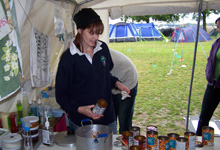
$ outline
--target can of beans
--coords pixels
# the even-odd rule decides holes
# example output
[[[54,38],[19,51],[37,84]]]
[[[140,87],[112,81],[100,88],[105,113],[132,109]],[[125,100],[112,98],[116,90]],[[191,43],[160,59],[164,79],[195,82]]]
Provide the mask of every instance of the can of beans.
[[[204,126],[203,128],[202,126],[202,141],[203,145],[209,146],[213,146],[214,144],[214,128],[208,126]]]
[[[196,134],[193,132],[185,132],[184,135],[184,137],[188,139],[189,150],[195,150],[196,148]]]
[[[135,135],[140,135],[140,127],[134,126],[133,126],[129,128],[129,131],[133,132],[133,137],[137,136]]]
[[[142,135],[136,135],[134,138],[134,145],[137,145],[141,147],[143,149],[141,150],[145,150],[146,146],[146,137]]]
[[[157,142],[158,132],[156,131],[147,131],[147,149],[150,150],[156,150],[157,148]]]
[[[157,126],[150,125],[146,127],[146,131],[158,131],[158,130]]]
[[[128,150],[131,145],[132,147],[133,143],[133,132],[128,131],[124,131],[123,133],[122,131],[122,148],[126,150]]]
[[[177,138],[176,139],[176,150],[188,150],[188,139],[187,139],[184,137],[179,137]]]
[[[142,150],[142,147],[141,146],[133,145],[131,147],[130,145],[130,150]]]
[[[175,133],[171,133],[167,134],[167,135],[169,139],[169,150],[176,150],[176,138],[180,137],[179,136],[179,134]]]
[[[166,136],[158,136],[157,143],[157,150],[169,150],[169,138]]]

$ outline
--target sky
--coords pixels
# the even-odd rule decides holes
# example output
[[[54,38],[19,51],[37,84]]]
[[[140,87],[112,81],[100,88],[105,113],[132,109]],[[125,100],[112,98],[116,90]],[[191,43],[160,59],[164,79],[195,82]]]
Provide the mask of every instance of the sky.
[[[188,23],[195,24],[198,22],[196,20],[192,20],[192,14],[185,16],[182,20],[182,17],[179,22],[174,22],[177,24],[184,24]],[[215,14],[211,14],[208,18],[207,16],[207,21],[205,22],[210,23],[215,23],[215,21],[219,16],[220,18],[220,14],[216,15]],[[114,24],[122,21],[119,19],[121,18],[113,20],[109,19],[109,24]],[[154,24],[159,24],[164,23],[162,24],[166,24],[168,23],[164,22],[159,21],[161,22],[155,21],[154,22],[153,20]],[[152,21],[151,19],[150,22],[152,22]],[[202,23],[201,21],[200,24]]]

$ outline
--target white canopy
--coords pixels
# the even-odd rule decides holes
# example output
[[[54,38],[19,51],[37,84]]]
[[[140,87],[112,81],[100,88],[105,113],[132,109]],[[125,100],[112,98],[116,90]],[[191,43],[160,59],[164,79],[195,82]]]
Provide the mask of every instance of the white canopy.
[[[199,0],[133,0],[135,1],[127,0],[107,0],[100,2],[97,4],[91,7],[97,10],[102,9],[108,9],[110,17],[114,19],[121,17],[123,15],[131,16],[150,15],[170,14],[183,13],[198,12],[198,10],[200,2]],[[202,11],[207,9],[211,9],[220,10],[220,1],[218,0],[203,0]],[[84,3],[83,7],[86,7],[90,5],[85,4]]]

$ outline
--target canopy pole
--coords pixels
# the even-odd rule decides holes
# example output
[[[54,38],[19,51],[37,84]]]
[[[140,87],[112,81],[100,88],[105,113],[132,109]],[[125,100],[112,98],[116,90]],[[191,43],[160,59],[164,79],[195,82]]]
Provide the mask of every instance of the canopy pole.
[[[195,44],[194,53],[193,63],[192,70],[191,79],[189,92],[188,103],[187,113],[186,124],[186,133],[188,130],[189,119],[190,103],[192,89],[193,79],[195,66],[196,58],[197,49],[198,39],[199,33],[200,21],[202,6],[203,0],[200,0],[199,8],[198,13],[198,18],[197,27],[196,40]]]

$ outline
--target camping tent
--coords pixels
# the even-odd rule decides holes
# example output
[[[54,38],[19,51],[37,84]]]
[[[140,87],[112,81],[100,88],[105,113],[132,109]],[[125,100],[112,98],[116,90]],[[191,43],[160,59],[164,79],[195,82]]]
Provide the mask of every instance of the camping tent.
[[[130,23],[120,22],[113,25],[110,25],[109,28],[109,41],[112,42],[132,42],[137,41],[138,34],[135,27],[133,23]]]
[[[168,28],[162,28],[158,30],[163,34],[163,35],[167,37],[171,37],[173,33],[174,29],[170,27]]]
[[[202,10],[211,9],[220,10],[220,5],[219,0],[150,0],[136,0],[134,1],[122,0],[59,0],[61,1],[55,0],[10,0],[8,1],[16,3],[9,6],[14,6],[16,11],[17,17],[17,26],[20,39],[21,51],[20,55],[22,59],[20,62],[20,66],[22,69],[22,75],[20,78],[21,86],[15,89],[9,97],[5,99],[1,102],[0,107],[1,111],[9,112],[14,111],[12,107],[16,98],[20,100],[20,92],[19,88],[27,83],[30,83],[31,75],[33,78],[33,74],[30,73],[31,69],[30,64],[31,59],[30,58],[30,47],[32,40],[30,40],[31,27],[34,27],[36,32],[38,31],[49,37],[49,45],[46,46],[50,51],[48,52],[49,64],[49,68],[52,78],[56,72],[56,68],[59,57],[62,52],[68,44],[68,41],[73,34],[66,34],[64,41],[56,36],[54,30],[54,14],[61,9],[63,18],[63,25],[61,20],[60,25],[66,29],[71,32],[71,22],[68,22],[70,15],[77,11],[81,8],[86,7],[91,7],[97,11],[101,16],[106,27],[108,28],[108,16],[115,20],[123,15],[131,16],[146,15],[172,14],[179,13],[199,12],[199,18]],[[108,29],[107,29],[101,38],[108,43]],[[55,9],[55,5],[51,2],[62,3],[59,10]],[[195,43],[194,60],[196,59],[197,42]],[[36,90],[29,84],[27,86],[30,91]],[[192,73],[192,82],[193,80],[193,76],[195,61],[194,61]],[[0,12],[0,19],[2,20],[1,16],[5,13]],[[9,15],[15,15],[12,13],[7,13]],[[191,92],[189,94],[189,101],[190,99]],[[4,84],[0,86],[5,88]],[[189,90],[191,91],[191,85]],[[53,78],[51,79],[53,82]]]
[[[217,28],[214,28],[216,29],[211,30],[209,34],[211,36],[217,36],[218,34]]]
[[[194,42],[196,41],[196,37],[197,27],[198,26],[193,25],[189,26],[185,28],[176,28],[173,33],[172,35],[171,42]],[[212,40],[208,33],[202,28],[200,26],[199,33],[199,37],[198,41],[202,42],[203,41],[210,41]]]
[[[163,37],[162,36],[156,28],[155,29],[154,23],[142,23],[138,24],[134,24],[138,33],[140,39],[149,41],[154,40],[163,40]]]

